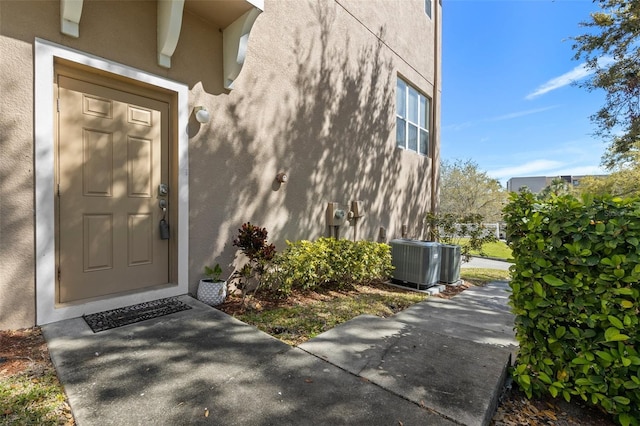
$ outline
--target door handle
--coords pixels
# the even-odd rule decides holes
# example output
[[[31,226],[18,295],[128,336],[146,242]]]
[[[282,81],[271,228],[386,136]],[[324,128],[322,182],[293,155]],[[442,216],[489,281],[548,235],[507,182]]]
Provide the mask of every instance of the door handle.
[[[159,199],[159,206],[162,210],[163,214],[162,218],[159,223],[160,239],[164,240],[168,240],[170,237],[169,225],[166,220],[167,200],[165,199]]]
[[[169,189],[167,184],[161,183],[158,187],[158,192],[160,196],[166,196],[168,193]]]

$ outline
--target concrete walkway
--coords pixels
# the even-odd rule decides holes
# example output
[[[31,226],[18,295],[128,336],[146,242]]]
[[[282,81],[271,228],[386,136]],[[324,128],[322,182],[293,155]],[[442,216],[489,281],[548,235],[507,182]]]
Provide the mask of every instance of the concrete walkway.
[[[470,289],[450,300],[431,298],[387,319],[369,316],[360,316],[294,348],[188,296],[180,297],[194,309],[131,325],[94,334],[81,318],[45,325],[43,330],[54,363],[67,394],[78,425],[325,425],[486,425],[491,420],[515,343],[513,335],[513,318],[506,307],[507,285],[498,281],[482,288]]]

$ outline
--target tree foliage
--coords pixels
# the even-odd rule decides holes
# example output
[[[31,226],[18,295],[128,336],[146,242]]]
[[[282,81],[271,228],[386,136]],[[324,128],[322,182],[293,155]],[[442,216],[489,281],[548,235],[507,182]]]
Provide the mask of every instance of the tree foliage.
[[[425,219],[428,231],[428,237],[429,241],[437,241],[446,244],[460,245],[461,249],[461,255],[464,260],[468,262],[471,257],[471,251],[480,252],[480,256],[485,254],[483,248],[485,244],[497,241],[496,236],[483,225],[483,217],[479,214],[474,214],[462,216],[458,216],[450,213],[441,213],[439,214],[427,213]]]
[[[606,94],[605,103],[601,109],[591,117],[597,128],[595,133],[609,143],[608,151],[603,158],[603,163],[607,168],[612,168],[628,159],[626,154],[630,152],[638,152],[640,135],[640,0],[594,0],[602,11],[592,13],[589,20],[581,23],[589,32],[574,38],[575,59],[584,59],[586,68],[595,72],[580,85],[590,90],[603,89]]]
[[[568,194],[572,192],[572,188],[567,182],[560,178],[554,178],[549,185],[542,190],[538,195],[538,199],[546,199],[552,196],[557,196],[565,194]]]
[[[640,163],[634,167],[625,168],[614,172],[607,176],[591,176],[581,179],[578,191],[583,194],[592,194],[598,196],[602,196],[609,194],[615,197],[629,197],[640,196]]]
[[[443,161],[441,168],[440,191],[440,213],[449,214],[460,217],[479,214],[488,222],[495,222],[501,219],[501,211],[507,199],[507,193],[498,180],[489,177],[486,172],[479,170],[477,165],[473,160],[467,160]]]

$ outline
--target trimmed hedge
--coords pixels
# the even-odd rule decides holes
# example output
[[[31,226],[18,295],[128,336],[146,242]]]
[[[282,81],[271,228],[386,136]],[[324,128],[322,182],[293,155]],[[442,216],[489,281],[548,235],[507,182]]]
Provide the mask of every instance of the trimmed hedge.
[[[520,348],[513,374],[515,381],[529,397],[546,393],[554,397],[561,395],[568,401],[575,395],[610,412],[622,425],[638,425],[640,420],[640,327],[638,318],[640,302],[640,199],[621,199],[585,197],[579,200],[571,196],[553,196],[541,202],[529,193],[512,194],[509,204],[504,209],[507,226],[507,238],[515,263],[511,270],[512,274],[510,303],[516,316],[515,329]]]
[[[359,241],[355,242],[345,239],[321,238],[314,242],[304,240],[293,242],[287,242],[287,248],[282,252],[277,254],[273,262],[273,267],[265,278],[267,283],[272,287],[286,294],[293,289],[318,289],[324,286],[332,286],[340,288],[345,288],[355,283],[365,283],[377,280],[383,280],[389,277],[393,268],[391,262],[391,250],[389,245],[368,241]]]

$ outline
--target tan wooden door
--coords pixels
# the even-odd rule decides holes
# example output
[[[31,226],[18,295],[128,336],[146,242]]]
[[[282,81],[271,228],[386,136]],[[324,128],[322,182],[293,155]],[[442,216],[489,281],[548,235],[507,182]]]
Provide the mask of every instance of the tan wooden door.
[[[63,303],[138,290],[143,288],[165,284],[169,281],[169,242],[160,238],[159,225],[163,212],[159,206],[161,198],[168,202],[168,198],[159,193],[159,184],[168,182],[168,103],[63,75],[58,75],[58,215],[58,302]]]

